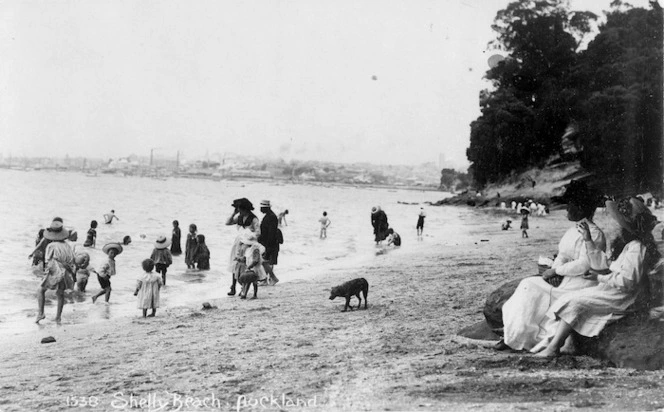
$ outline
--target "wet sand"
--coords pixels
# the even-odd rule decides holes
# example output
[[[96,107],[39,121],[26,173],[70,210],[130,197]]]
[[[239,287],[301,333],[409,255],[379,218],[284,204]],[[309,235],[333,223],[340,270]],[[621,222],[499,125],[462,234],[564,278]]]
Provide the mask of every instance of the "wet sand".
[[[367,267],[333,271],[316,279],[297,281],[259,289],[259,299],[245,301],[225,296],[227,289],[219,292],[220,297],[209,302],[218,308],[202,311],[201,304],[157,310],[157,318],[140,318],[116,319],[95,324],[45,328],[0,342],[0,410],[118,410],[134,407],[144,410],[339,410],[651,410],[664,407],[664,371],[647,372],[612,368],[601,361],[585,357],[564,356],[555,360],[538,360],[527,354],[493,352],[491,342],[467,340],[454,333],[483,319],[482,309],[486,296],[501,283],[535,273],[537,256],[554,254],[559,239],[569,226],[561,210],[545,218],[530,218],[529,239],[522,239],[519,230],[501,231],[498,225],[503,212],[494,211],[497,223],[474,226],[475,243],[454,245],[433,253],[403,257],[391,250]],[[368,309],[342,313],[343,300],[329,301],[329,288],[357,276],[369,280]],[[40,344],[41,337],[54,336],[56,343]],[[54,308],[49,306],[47,316],[53,317]],[[600,227],[605,217],[597,216]]]

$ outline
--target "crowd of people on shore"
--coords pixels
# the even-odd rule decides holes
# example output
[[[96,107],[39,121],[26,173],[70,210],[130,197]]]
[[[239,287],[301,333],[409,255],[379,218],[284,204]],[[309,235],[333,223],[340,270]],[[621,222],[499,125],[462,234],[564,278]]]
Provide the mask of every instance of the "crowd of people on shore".
[[[95,273],[101,289],[90,297],[94,304],[102,295],[108,303],[112,292],[111,281],[116,274],[115,259],[131,241],[131,236],[126,236],[120,241],[107,243],[101,249],[107,259],[97,268],[90,267],[90,254],[84,250],[75,250],[69,242],[77,242],[77,232],[64,226],[63,218],[55,217],[48,228],[39,230],[35,248],[29,257],[33,259],[33,266],[39,267],[45,274],[38,291],[38,305],[37,324],[44,318],[45,292],[54,289],[58,302],[55,322],[60,322],[65,299],[65,291],[70,290],[86,293],[90,276]],[[275,214],[268,199],[260,202],[260,210],[264,215],[261,221],[253,212],[253,205],[246,197],[232,201],[233,211],[224,224],[237,227],[238,233],[232,245],[228,268],[232,276],[229,296],[236,296],[240,284],[240,299],[247,299],[249,287],[253,285],[253,295],[249,299],[256,299],[258,285],[275,285],[279,280],[275,273],[280,247],[284,240],[280,226],[287,226],[286,217],[288,210]],[[149,316],[154,316],[159,305],[161,287],[166,286],[168,269],[173,263],[173,258],[184,254],[184,261],[188,269],[210,270],[210,251],[206,244],[204,235],[199,233],[196,224],[190,223],[183,250],[181,246],[182,233],[178,221],[174,219],[170,241],[166,236],[159,236],[154,242],[154,246],[150,257],[140,262],[144,272],[138,279],[135,294],[139,299],[138,307],[143,310],[143,317],[147,316],[147,310],[153,310]],[[378,205],[371,210],[371,223],[374,230],[374,239],[377,245],[385,241],[388,246],[400,247],[402,238],[388,223],[387,215]],[[96,249],[98,221],[92,219],[83,247]],[[325,210],[319,220],[321,240],[327,238],[327,230],[332,222]],[[426,212],[421,207],[416,226],[418,238],[422,237]],[[109,225],[119,219],[113,210],[104,215],[104,222]]]
[[[575,353],[574,336],[597,337],[607,324],[640,310],[651,301],[648,274],[661,262],[652,231],[659,222],[642,199],[628,197],[621,200],[605,200],[604,205],[614,224],[617,235],[608,246],[604,231],[593,222],[595,211],[602,198],[598,191],[579,181],[572,181],[567,187],[563,197],[567,205],[567,219],[575,224],[563,236],[558,246],[558,252],[550,267],[543,270],[540,276],[526,277],[502,306],[502,324],[493,329],[504,337],[494,347],[498,350],[528,350],[542,357],[554,357],[562,352]]]

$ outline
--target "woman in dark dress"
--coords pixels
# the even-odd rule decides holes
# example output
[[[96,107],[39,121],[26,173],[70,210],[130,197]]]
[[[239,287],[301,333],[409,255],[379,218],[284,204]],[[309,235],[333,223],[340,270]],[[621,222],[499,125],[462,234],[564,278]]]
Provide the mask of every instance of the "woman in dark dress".
[[[181,255],[182,251],[180,244],[181,235],[181,231],[179,227],[179,223],[176,219],[173,222],[173,227],[171,245],[171,255],[176,256]]]
[[[197,226],[194,224],[190,224],[189,231],[186,242],[185,257],[185,262],[187,265],[187,267],[192,269],[195,268],[195,263],[194,256],[198,245],[197,240]]]
[[[389,225],[388,224],[388,219],[384,211],[381,210],[380,206],[372,207],[371,221],[374,231],[375,238],[376,244],[387,238],[388,234]]]

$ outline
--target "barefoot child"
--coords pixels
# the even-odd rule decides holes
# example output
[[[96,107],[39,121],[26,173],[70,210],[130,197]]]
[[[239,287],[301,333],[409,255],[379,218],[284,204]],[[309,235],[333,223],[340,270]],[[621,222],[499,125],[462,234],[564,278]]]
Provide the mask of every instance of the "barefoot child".
[[[111,293],[111,277],[116,274],[115,257],[124,251],[121,244],[117,243],[110,243],[105,245],[102,249],[108,256],[108,261],[103,264],[99,271],[95,271],[102,290],[92,297],[92,302],[95,303],[98,297],[105,295],[105,300],[108,304]]]
[[[161,278],[158,274],[151,272],[154,268],[155,264],[152,259],[145,259],[142,263],[142,267],[145,272],[138,280],[134,296],[138,296],[138,308],[143,310],[143,317],[154,317],[156,314],[156,310],[159,306],[160,294],[160,289],[163,283]],[[148,308],[152,310],[150,315],[147,315]]]
[[[323,239],[327,237],[327,229],[330,225],[331,224],[331,220],[327,217],[327,213],[325,210],[323,213],[323,217],[319,219],[320,225],[321,223],[320,232],[320,238]]]
[[[150,258],[156,268],[156,272],[162,275],[163,286],[166,284],[166,275],[168,267],[172,264],[172,256],[170,250],[168,249],[169,243],[165,236],[161,236],[155,241],[155,246]]]
[[[88,268],[90,260],[89,254],[85,252],[80,252],[75,255],[76,274],[76,281],[77,289],[81,292],[85,292],[89,277],[89,272]]]
[[[96,229],[98,225],[97,221],[96,220],[92,220],[90,225],[90,229],[88,230],[87,235],[86,241],[85,241],[83,246],[88,247],[93,247],[93,249],[96,245]]]

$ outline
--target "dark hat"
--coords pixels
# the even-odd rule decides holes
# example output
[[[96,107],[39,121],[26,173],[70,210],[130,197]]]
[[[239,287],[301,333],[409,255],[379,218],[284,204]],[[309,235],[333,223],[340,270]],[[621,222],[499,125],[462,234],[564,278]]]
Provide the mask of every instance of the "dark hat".
[[[601,204],[602,196],[596,189],[592,188],[582,181],[575,180],[571,180],[570,183],[565,186],[565,192],[560,199],[567,203],[573,203],[583,208],[596,207]]]
[[[254,208],[252,204],[248,199],[244,198],[239,198],[241,199],[235,199],[232,204],[233,207],[240,208],[248,210],[254,210]]]

